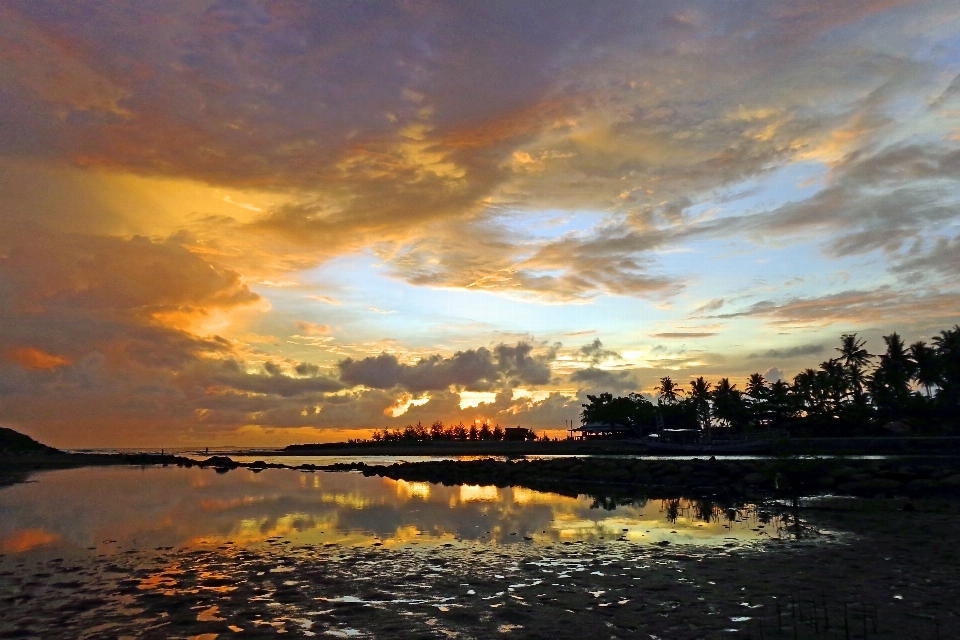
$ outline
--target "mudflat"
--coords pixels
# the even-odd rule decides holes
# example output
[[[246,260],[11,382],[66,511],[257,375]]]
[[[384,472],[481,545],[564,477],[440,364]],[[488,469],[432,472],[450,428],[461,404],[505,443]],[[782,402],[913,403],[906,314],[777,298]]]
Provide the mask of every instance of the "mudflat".
[[[473,542],[398,546],[295,545],[278,537],[254,545],[196,543],[184,548],[126,549],[77,557],[45,559],[13,554],[0,558],[0,638],[138,637],[151,638],[303,637],[316,636],[390,638],[730,638],[960,638],[960,564],[960,507],[953,501],[823,499],[802,508],[802,538],[792,540],[788,517],[784,538],[711,547],[617,541],[501,545]]]

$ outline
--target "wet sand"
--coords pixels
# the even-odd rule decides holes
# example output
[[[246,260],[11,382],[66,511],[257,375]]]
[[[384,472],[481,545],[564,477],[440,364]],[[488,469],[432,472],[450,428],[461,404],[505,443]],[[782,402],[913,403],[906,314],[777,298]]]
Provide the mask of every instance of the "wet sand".
[[[508,545],[472,542],[394,547],[297,546],[282,538],[244,547],[227,543],[175,548],[98,550],[58,560],[13,553],[0,558],[0,638],[204,638],[307,636],[388,638],[731,638],[960,638],[960,560],[955,540],[960,539],[960,508],[948,501],[840,500],[803,512],[820,535],[802,540],[737,543],[719,547],[643,544],[611,540],[595,543],[541,545],[533,542]]]

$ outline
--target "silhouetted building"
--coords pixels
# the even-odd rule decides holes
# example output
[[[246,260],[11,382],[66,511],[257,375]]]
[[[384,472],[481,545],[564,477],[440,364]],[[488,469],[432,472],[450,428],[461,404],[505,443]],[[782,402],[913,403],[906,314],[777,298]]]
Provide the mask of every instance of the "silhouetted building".
[[[525,441],[534,437],[534,433],[531,429],[520,427],[507,427],[504,432],[504,439],[508,441]]]
[[[588,423],[578,428],[570,430],[574,438],[580,440],[598,438],[625,438],[636,437],[635,430],[629,426],[620,424],[610,423]]]

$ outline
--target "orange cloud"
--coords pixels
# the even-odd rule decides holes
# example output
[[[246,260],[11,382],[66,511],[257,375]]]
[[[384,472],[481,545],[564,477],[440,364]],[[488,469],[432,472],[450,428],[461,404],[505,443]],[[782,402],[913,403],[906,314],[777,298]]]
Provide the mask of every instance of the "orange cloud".
[[[326,335],[331,332],[331,328],[327,325],[323,325],[301,320],[296,323],[297,327],[307,335]]]
[[[30,369],[53,369],[70,364],[70,360],[64,357],[46,352],[32,347],[20,347],[13,349],[10,353],[10,359],[25,368]]]

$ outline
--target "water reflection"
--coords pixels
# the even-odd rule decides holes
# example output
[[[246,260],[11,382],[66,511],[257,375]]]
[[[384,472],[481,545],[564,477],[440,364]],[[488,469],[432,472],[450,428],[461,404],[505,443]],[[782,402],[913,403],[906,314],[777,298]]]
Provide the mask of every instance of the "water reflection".
[[[307,473],[270,469],[257,473],[244,469],[216,475],[210,469],[152,468],[90,468],[45,472],[33,476],[31,482],[0,489],[0,552],[17,554],[31,551],[115,553],[128,548],[193,547],[280,543],[411,548],[419,546],[489,544],[541,544],[608,541],[715,545],[733,541],[748,542],[783,533],[782,520],[753,506],[715,504],[705,500],[677,499],[649,501],[632,497],[564,496],[522,488],[466,485],[448,486],[364,476],[354,473]]]

